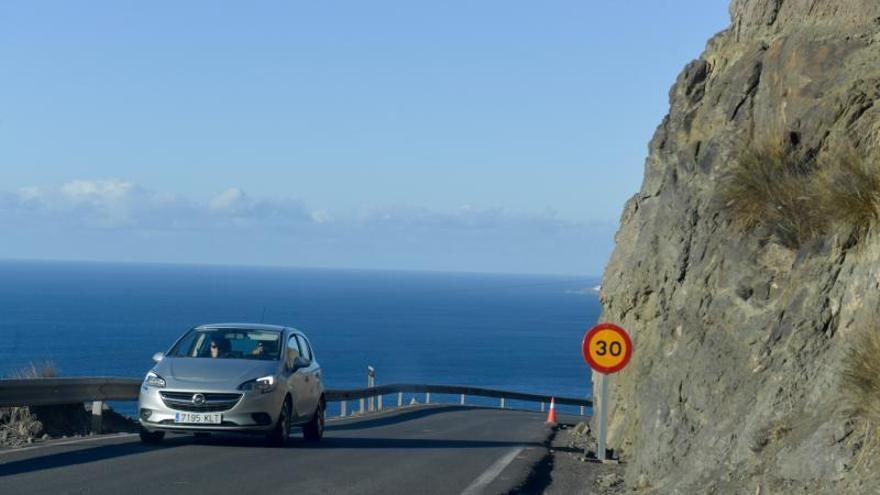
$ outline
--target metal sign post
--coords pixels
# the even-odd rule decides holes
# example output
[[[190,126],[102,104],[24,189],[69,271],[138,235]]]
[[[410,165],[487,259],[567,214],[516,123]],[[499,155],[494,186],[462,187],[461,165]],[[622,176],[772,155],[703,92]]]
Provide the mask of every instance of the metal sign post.
[[[597,458],[601,461],[606,460],[606,447],[608,404],[608,382],[610,377],[604,373],[598,373],[599,375],[601,393],[600,393],[598,433],[598,439]]]
[[[599,386],[600,390],[599,401],[598,435],[597,458],[601,461],[605,461],[607,457],[606,446],[608,423],[608,383],[610,379],[610,375],[623,369],[628,363],[632,355],[633,346],[629,336],[625,330],[616,325],[608,323],[600,323],[587,332],[582,342],[582,353],[585,360],[599,377]],[[594,400],[594,414],[596,405]]]

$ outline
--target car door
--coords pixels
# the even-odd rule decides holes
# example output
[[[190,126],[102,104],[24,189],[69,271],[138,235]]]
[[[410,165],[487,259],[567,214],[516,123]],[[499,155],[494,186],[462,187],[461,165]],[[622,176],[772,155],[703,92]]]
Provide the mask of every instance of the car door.
[[[316,409],[319,397],[320,381],[320,368],[314,357],[309,341],[301,334],[297,336],[303,355],[309,362],[309,366],[304,370],[307,375],[306,379],[308,391],[308,402],[306,414],[312,414]]]
[[[308,375],[304,367],[293,371],[293,365],[296,358],[302,355],[296,335],[291,334],[288,339],[286,349],[286,362],[288,381],[287,379],[288,390],[292,397],[292,403],[293,409],[292,413],[294,422],[301,422],[307,420],[310,413],[309,407],[309,384],[307,380]]]

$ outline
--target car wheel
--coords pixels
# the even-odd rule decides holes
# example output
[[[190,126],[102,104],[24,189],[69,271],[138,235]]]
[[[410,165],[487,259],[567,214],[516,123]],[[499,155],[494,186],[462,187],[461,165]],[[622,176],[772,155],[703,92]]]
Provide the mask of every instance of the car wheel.
[[[153,432],[149,432],[148,430],[141,428],[139,432],[139,436],[142,443],[147,444],[157,444],[161,443],[164,438],[165,433],[160,431]]]
[[[289,398],[286,398],[284,402],[277,422],[274,428],[268,435],[268,440],[271,445],[281,447],[287,445],[289,438],[291,426],[291,402]]]
[[[303,435],[305,440],[311,442],[316,442],[322,439],[325,423],[325,411],[322,403],[319,403],[315,413],[311,420],[303,428]]]

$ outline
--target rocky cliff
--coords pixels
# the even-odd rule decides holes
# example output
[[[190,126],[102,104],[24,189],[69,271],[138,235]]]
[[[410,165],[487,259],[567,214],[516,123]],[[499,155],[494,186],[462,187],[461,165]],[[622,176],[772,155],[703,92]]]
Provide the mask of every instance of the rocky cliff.
[[[880,237],[872,233],[861,239],[844,229],[827,232],[797,246],[783,242],[769,231],[741,229],[719,198],[727,174],[743,148],[757,149],[769,142],[779,143],[811,169],[834,166],[834,160],[819,160],[835,143],[846,142],[863,156],[879,157],[880,109],[874,104],[880,94],[880,0],[732,0],[730,28],[711,38],[704,53],[685,67],[670,91],[670,110],[651,140],[641,191],[627,202],[603,284],[604,320],[620,323],[632,333],[636,353],[629,367],[612,379],[610,445],[619,448],[627,465],[627,485],[651,493],[880,493],[880,443],[870,422],[841,411],[841,371],[847,348],[859,332],[880,330]]]

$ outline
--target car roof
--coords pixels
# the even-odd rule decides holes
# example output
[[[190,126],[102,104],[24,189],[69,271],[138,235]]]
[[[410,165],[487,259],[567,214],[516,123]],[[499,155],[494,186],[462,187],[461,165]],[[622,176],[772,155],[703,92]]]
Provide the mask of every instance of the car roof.
[[[213,323],[211,324],[205,324],[197,326],[196,329],[232,329],[265,330],[275,331],[296,330],[292,328],[278,325],[257,323]]]

